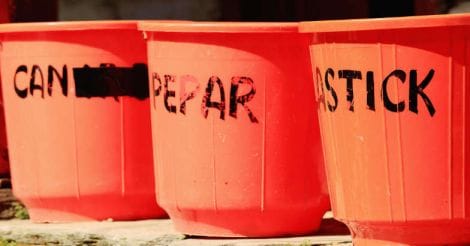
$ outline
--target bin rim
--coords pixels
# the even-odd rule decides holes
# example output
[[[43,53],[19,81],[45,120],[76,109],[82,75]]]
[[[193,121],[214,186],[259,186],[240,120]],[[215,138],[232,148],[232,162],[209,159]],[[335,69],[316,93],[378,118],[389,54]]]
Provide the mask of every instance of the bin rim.
[[[424,28],[432,27],[461,26],[470,25],[470,13],[465,13],[463,14],[451,14],[431,15],[415,16],[399,17],[377,18],[348,19],[344,20],[316,21],[311,21],[301,22],[299,25],[299,32],[304,33],[340,32],[361,31],[367,31],[380,30]]]
[[[138,23],[138,29],[142,31],[155,32],[169,32],[192,33],[298,33],[298,26],[299,22],[211,22],[207,21],[193,22],[169,22],[147,21],[142,21]]]
[[[111,30],[115,29],[124,30],[130,30],[132,29],[137,30],[137,20],[131,20],[91,20],[89,21],[66,21],[44,22],[18,23],[0,24],[0,33],[13,33],[36,32],[61,31],[74,31],[97,30]]]

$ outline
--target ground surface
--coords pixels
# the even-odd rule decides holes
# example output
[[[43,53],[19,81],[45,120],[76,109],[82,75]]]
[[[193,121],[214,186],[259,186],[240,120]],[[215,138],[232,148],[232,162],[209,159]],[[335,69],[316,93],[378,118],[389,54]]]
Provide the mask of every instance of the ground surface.
[[[28,220],[9,220],[0,221],[0,236],[4,245],[9,243],[12,245],[172,245],[176,246],[183,245],[253,245],[259,246],[264,245],[347,245],[351,243],[351,239],[346,230],[342,225],[331,219],[324,220],[323,226],[318,235],[307,236],[303,237],[258,239],[227,239],[195,237],[187,237],[175,231],[170,220],[149,220],[126,222],[86,222],[62,224],[36,224],[32,223]]]
[[[331,213],[327,213],[318,232],[314,235],[301,237],[256,239],[229,239],[198,237],[189,237],[179,233],[173,229],[172,223],[169,219],[120,222],[107,221],[99,222],[89,222],[54,224],[37,224],[28,220],[10,219],[14,218],[24,218],[26,213],[13,196],[8,182],[3,184],[0,178],[0,246],[7,245],[96,245],[104,246],[109,245],[170,245],[174,246],[193,245],[229,245],[250,246],[279,245],[351,245],[351,240],[348,229],[342,224],[332,219]]]

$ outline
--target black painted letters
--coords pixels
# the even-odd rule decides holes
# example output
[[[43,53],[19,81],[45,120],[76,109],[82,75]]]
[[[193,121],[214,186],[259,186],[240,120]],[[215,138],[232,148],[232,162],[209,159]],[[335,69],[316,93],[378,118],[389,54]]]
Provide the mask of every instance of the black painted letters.
[[[392,112],[400,112],[404,111],[405,107],[405,102],[403,101],[398,102],[398,104],[393,103],[390,99],[388,95],[387,88],[387,84],[389,80],[392,76],[396,77],[403,83],[404,83],[406,78],[406,74],[404,71],[400,70],[394,70],[385,78],[382,84],[382,95],[384,103],[384,107],[388,110]]]
[[[434,74],[434,70],[432,69],[431,69],[423,80],[418,86],[417,83],[417,71],[415,70],[411,70],[410,73],[410,78],[409,101],[409,105],[410,111],[411,111],[417,114],[418,112],[418,95],[421,96],[428,110],[430,115],[432,116],[434,115],[436,111],[429,97],[424,93],[424,89],[428,86],[431,81]]]
[[[208,118],[211,108],[219,111],[218,119],[226,120],[226,111],[228,106],[230,117],[237,119],[240,112],[237,111],[241,105],[248,116],[250,122],[255,123],[259,123],[258,119],[255,114],[249,106],[256,94],[255,83],[252,78],[245,76],[233,76],[231,79],[229,95],[226,95],[225,87],[221,79],[215,75],[211,75],[207,81],[204,93],[202,95],[200,112],[204,118]],[[179,84],[174,88],[179,88],[179,112],[183,115],[188,114],[187,109],[187,103],[191,104],[200,92],[201,84],[196,77],[188,74],[180,76],[170,75],[164,74],[163,91],[164,89],[163,103],[166,110],[171,113],[177,113],[177,105],[172,105],[167,101],[172,97],[176,97],[177,92],[173,90],[168,90],[169,84]],[[159,97],[162,85],[159,73],[152,73],[152,79],[153,91],[153,97]],[[248,92],[241,94],[239,92],[240,86],[244,86],[244,90],[247,88]],[[225,100],[229,96],[229,105]]]
[[[339,73],[339,78],[346,78],[346,84],[347,96],[346,100],[348,101],[349,105],[349,109],[350,111],[354,111],[354,96],[353,83],[353,79],[362,79],[362,75],[360,71],[348,70],[339,70],[338,75]]]
[[[197,80],[194,76],[190,75],[186,75],[181,77],[180,86],[180,94],[181,92],[180,99],[180,111],[182,114],[186,114],[186,102],[194,98],[199,90],[200,86]],[[195,85],[195,89],[191,91],[187,91],[187,85],[189,84],[193,84]]]
[[[68,91],[68,80],[67,69],[66,65],[63,66],[62,71],[62,75],[59,74],[59,73],[53,66],[49,65],[48,68],[48,78],[47,82],[48,86],[47,89],[49,97],[50,96],[52,96],[52,91],[54,76],[55,75],[57,79],[58,79],[62,90],[62,94],[67,97]]]
[[[249,108],[246,103],[253,99],[256,93],[253,80],[248,77],[232,77],[231,81],[230,100],[230,113],[229,113],[231,117],[237,118],[237,104],[241,104],[248,113],[251,122],[258,123],[257,119]],[[239,84],[246,84],[250,86],[251,90],[246,94],[241,96],[237,96]]]
[[[26,65],[22,65],[17,68],[17,69],[14,76],[14,88],[17,95],[21,98],[26,98],[28,94],[28,89],[26,88],[22,89],[18,88],[17,75],[20,73],[27,73],[28,71],[27,67]]]
[[[219,110],[220,110],[220,119],[225,119],[225,93],[223,85],[220,79],[216,76],[212,76],[209,80],[206,89],[205,93],[203,97],[201,110],[204,117],[207,118],[209,108],[215,108]],[[220,94],[220,102],[215,102],[211,101],[211,99],[215,83],[216,84],[217,84],[219,88]]]
[[[434,69],[429,70],[420,83],[418,83],[418,72],[415,68],[408,71],[400,69],[395,69],[388,74],[381,82],[381,97],[385,109],[391,112],[404,112],[408,105],[408,110],[418,115],[418,96],[421,97],[428,112],[431,117],[435,115],[436,109],[430,97],[425,91],[430,85],[435,73]],[[355,98],[354,87],[354,80],[362,80],[362,71],[347,69],[338,69],[337,74],[339,79],[346,79],[345,94],[346,106],[351,113],[358,107],[358,103],[365,103],[367,110],[376,111],[375,84],[374,71],[366,71],[365,91],[365,98]],[[335,112],[339,105],[338,98],[336,91],[333,87],[339,81],[335,81],[335,77],[336,71],[332,68],[326,68],[324,79],[324,85],[321,77],[321,71],[317,66],[316,73],[317,93],[319,93],[319,104],[325,104],[325,101],[330,112]],[[408,84],[408,101],[403,100],[395,101],[390,97],[390,81],[394,78],[405,86]],[[325,100],[325,90],[333,98],[333,102]],[[356,83],[365,83],[357,81]],[[359,95],[363,95],[361,92]],[[393,84],[396,85],[395,81]],[[323,89],[324,86],[326,90]]]
[[[170,81],[172,84],[175,83],[175,77],[171,75],[164,75],[164,104],[167,111],[172,113],[176,113],[176,106],[174,105],[169,104],[168,99],[171,97],[175,97],[175,91],[172,91],[168,89]]]
[[[330,104],[330,102],[327,102],[329,111],[334,112],[336,109],[338,105],[338,98],[336,92],[330,84],[328,77],[331,76],[332,79],[334,79],[334,73],[333,69],[329,68],[328,68],[325,75],[325,85],[326,89],[330,92],[332,97],[333,97],[334,103],[335,104]]]
[[[31,73],[30,85],[29,86],[30,93],[33,97],[35,89],[36,90],[39,90],[41,94],[41,98],[44,98],[44,77],[42,72],[39,66],[37,65],[33,65]],[[39,80],[40,84],[36,84],[37,80]],[[39,74],[39,78],[38,76]]]
[[[15,92],[19,97],[24,99],[28,97],[28,93],[32,96],[39,93],[40,97],[44,98],[46,89],[49,96],[52,96],[52,89],[53,85],[54,77],[58,79],[62,90],[62,95],[67,96],[68,87],[67,68],[64,64],[62,71],[62,76],[56,69],[49,65],[47,68],[47,85],[45,85],[45,75],[39,65],[32,65],[31,70],[28,69],[28,66],[24,65],[19,65],[16,70],[13,79],[14,88]],[[24,82],[20,84],[26,85],[26,88],[20,88],[18,75],[23,74],[21,77],[25,76],[26,78],[29,74],[29,82],[27,83]]]

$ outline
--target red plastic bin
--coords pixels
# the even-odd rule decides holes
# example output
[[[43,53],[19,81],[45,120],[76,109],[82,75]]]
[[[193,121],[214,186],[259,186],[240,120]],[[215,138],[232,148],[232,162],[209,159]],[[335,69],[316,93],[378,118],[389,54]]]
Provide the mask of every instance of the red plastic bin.
[[[177,230],[191,235],[242,237],[248,236],[257,237],[302,234],[313,232],[318,228],[323,215],[329,206],[317,117],[314,110],[314,93],[309,64],[307,35],[298,33],[298,25],[294,23],[216,23],[212,22],[172,23],[141,22],[139,27],[147,38],[148,50],[152,121],[158,199],[159,203],[169,214]]]
[[[310,48],[317,95],[318,108],[325,152],[326,166],[334,216],[347,224],[353,233],[354,243],[358,245],[421,244],[439,244],[470,243],[470,176],[467,157],[470,152],[468,141],[470,137],[468,108],[470,104],[468,94],[470,83],[470,14],[372,19],[365,19],[301,23],[300,30],[311,33],[312,40]]]
[[[165,213],[157,206],[155,197],[148,88],[145,43],[135,21],[90,21],[86,22],[65,22],[0,25],[1,53],[1,74],[6,116],[7,131],[11,161],[11,173],[14,194],[25,204],[33,222],[58,222],[84,220],[101,220],[106,219],[125,220],[160,217]]]

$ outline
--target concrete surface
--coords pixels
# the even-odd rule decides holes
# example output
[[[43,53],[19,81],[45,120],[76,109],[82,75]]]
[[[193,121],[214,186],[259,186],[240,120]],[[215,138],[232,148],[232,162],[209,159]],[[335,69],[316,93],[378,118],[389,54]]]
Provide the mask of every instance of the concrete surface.
[[[175,231],[172,226],[172,222],[168,219],[158,220],[148,220],[125,222],[114,222],[110,221],[55,224],[35,224],[27,220],[8,220],[0,221],[0,245],[51,245],[171,245],[175,246],[194,245],[234,245],[247,246],[252,245],[256,246],[275,245],[351,245],[351,238],[345,226],[332,219],[328,218],[323,221],[321,230],[315,235],[300,237],[280,238],[258,239],[231,239],[196,237],[189,237]]]

